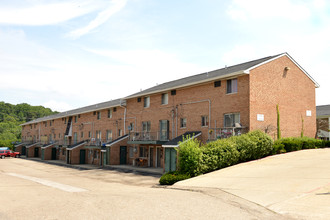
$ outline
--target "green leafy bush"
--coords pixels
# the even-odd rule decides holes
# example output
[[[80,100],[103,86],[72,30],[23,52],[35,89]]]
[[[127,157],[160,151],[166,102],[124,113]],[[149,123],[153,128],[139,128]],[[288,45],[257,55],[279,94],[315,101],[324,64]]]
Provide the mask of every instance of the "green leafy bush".
[[[199,141],[196,139],[190,139],[188,140],[184,140],[181,144],[179,148],[178,159],[179,170],[183,173],[185,173],[191,176],[196,176],[202,174],[201,168],[202,154],[202,150],[201,150]]]
[[[172,185],[177,182],[183,180],[190,178],[190,175],[186,174],[177,171],[174,171],[166,173],[160,178],[159,183],[162,185]]]
[[[276,140],[273,146],[273,150],[272,154],[274,155],[277,154],[286,153],[285,146],[285,145],[277,141]]]
[[[254,148],[253,153],[251,153],[251,155],[250,159],[253,160],[262,158],[271,154],[273,150],[273,142],[272,138],[268,135],[259,130],[255,130],[246,134],[251,140],[251,141],[255,143],[256,145]]]
[[[239,159],[239,153],[237,150],[235,143],[227,139],[221,139],[223,140],[218,140],[207,144],[202,147],[202,160],[201,169],[202,173],[206,173],[236,164],[238,163]]]
[[[283,138],[279,140],[276,140],[274,146],[283,145],[284,147],[285,152],[289,152],[296,151],[304,149],[310,149],[321,148],[325,147],[326,143],[324,141],[317,139],[305,137],[301,138],[294,137],[291,137],[287,138]]]

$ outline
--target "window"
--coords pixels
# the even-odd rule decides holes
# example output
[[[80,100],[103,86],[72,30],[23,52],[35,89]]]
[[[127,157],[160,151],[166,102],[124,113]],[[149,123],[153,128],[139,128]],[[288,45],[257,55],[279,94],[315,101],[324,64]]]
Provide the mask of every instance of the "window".
[[[61,137],[61,134],[59,132],[58,136],[60,140]]]
[[[50,121],[50,126],[52,126],[52,122],[54,121]]]
[[[141,102],[141,97],[139,97],[138,99],[137,97],[137,102]]]
[[[134,157],[134,148],[135,147],[131,146],[129,148],[129,157],[132,158]]]
[[[180,127],[182,128],[186,128],[186,124],[187,120],[186,118],[181,118],[180,121]]]
[[[150,132],[151,128],[151,122],[149,121],[145,121],[147,122],[142,122],[142,131],[145,132]]]
[[[221,81],[215,81],[214,83],[214,87],[220,87],[221,85]]]
[[[44,122],[45,127],[47,127],[47,122]],[[31,124],[31,128],[32,130],[32,126]]]
[[[208,118],[208,116],[201,116],[201,125],[202,127],[207,126],[209,125]]]
[[[227,94],[232,93],[237,93],[237,79],[229,79],[231,80],[227,80]]]
[[[96,133],[96,138],[97,140],[101,140],[101,131],[97,130]]]
[[[84,133],[82,131],[81,133],[81,138],[85,137],[84,136]]]
[[[237,127],[237,124],[241,123],[240,122],[240,114],[238,113],[233,113],[229,114],[225,114],[224,117],[224,127]]]
[[[106,135],[107,141],[112,141],[112,130],[107,130],[107,137]]]
[[[109,109],[108,112],[108,118],[112,118],[112,109]]]
[[[88,132],[88,137],[91,138],[91,131]]]
[[[139,151],[139,157],[147,157],[147,152],[146,147],[142,146],[140,146]]]
[[[171,90],[171,95],[173,95],[171,96],[176,95],[176,90]]]
[[[101,119],[101,112],[99,110],[97,113],[97,118],[98,120]]]
[[[148,96],[149,97],[144,97],[144,107],[147,108],[150,106],[150,97]]]
[[[161,102],[162,105],[167,105],[168,103],[168,95],[169,94],[165,93],[163,95],[162,93]]]
[[[36,125],[38,124],[34,124],[34,128],[36,129]]]
[[[129,131],[134,131],[134,123],[130,123],[128,130],[129,128]]]
[[[121,137],[122,135],[122,129],[118,129],[118,137]]]
[[[64,120],[64,124],[66,124],[67,119],[65,117]]]
[[[54,134],[54,139],[56,139],[56,134]]]
[[[77,123],[78,116],[74,116],[74,122]]]

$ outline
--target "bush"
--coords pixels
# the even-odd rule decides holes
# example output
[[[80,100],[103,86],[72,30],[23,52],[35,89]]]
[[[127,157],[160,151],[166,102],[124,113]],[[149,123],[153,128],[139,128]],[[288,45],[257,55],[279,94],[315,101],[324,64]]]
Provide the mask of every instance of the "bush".
[[[173,171],[171,172],[166,173],[160,178],[159,183],[162,185],[172,185],[177,182],[183,180],[190,178],[191,177],[187,174],[181,173],[177,171]]]
[[[224,140],[219,140],[212,142],[209,143],[202,147],[202,160],[201,169],[202,173],[206,173],[236,164],[238,163],[239,159],[239,152],[237,151],[235,143],[227,139],[222,139]]]
[[[234,136],[228,139],[233,142],[234,142],[239,153],[239,160],[240,162],[244,162],[252,160],[253,157],[254,159],[254,155],[257,147],[256,141],[255,143],[248,135],[244,134],[245,135],[238,136]]]
[[[191,176],[196,176],[202,174],[201,168],[202,154],[199,141],[196,139],[191,139],[187,140],[184,140],[181,144],[179,148],[178,159],[179,171],[181,171],[181,173],[185,173]]]
[[[278,141],[275,141],[274,145],[273,146],[273,150],[272,154],[274,155],[277,154],[286,153],[285,147],[286,146]]]
[[[263,158],[263,157],[271,155],[271,154],[273,150],[273,142],[272,138],[263,132],[259,130],[255,130],[246,134],[251,140],[251,141],[255,143],[256,145],[251,154],[251,155],[250,159],[253,160]]]

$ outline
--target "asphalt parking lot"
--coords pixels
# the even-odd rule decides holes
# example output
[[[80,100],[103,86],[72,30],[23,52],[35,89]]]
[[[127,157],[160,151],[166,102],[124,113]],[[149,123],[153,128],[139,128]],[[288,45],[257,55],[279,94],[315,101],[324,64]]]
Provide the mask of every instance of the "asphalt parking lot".
[[[18,158],[7,158],[0,160],[0,219],[287,219],[288,216],[280,215],[268,209],[254,203],[217,189],[178,189],[159,186],[157,177],[127,173],[122,173],[111,170],[94,169],[88,170],[80,170],[64,167]]]

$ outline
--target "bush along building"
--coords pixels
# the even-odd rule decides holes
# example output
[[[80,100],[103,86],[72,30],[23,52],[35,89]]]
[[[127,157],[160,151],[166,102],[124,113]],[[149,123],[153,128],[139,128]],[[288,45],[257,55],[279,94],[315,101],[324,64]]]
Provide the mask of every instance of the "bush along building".
[[[316,132],[316,121],[315,88],[320,87],[311,76],[287,53],[268,57],[164,83],[131,95],[124,98],[85,107],[38,119],[22,124],[22,144],[16,145],[16,149],[28,157],[40,157],[44,160],[64,160],[69,164],[75,164],[118,165],[123,164],[135,166],[156,167],[162,168],[166,171],[176,170],[177,158],[175,149],[186,136],[198,138],[201,142],[205,142],[240,134],[259,129],[269,134],[275,139],[279,131],[283,137],[300,136],[303,129],[305,136],[314,137]]]

